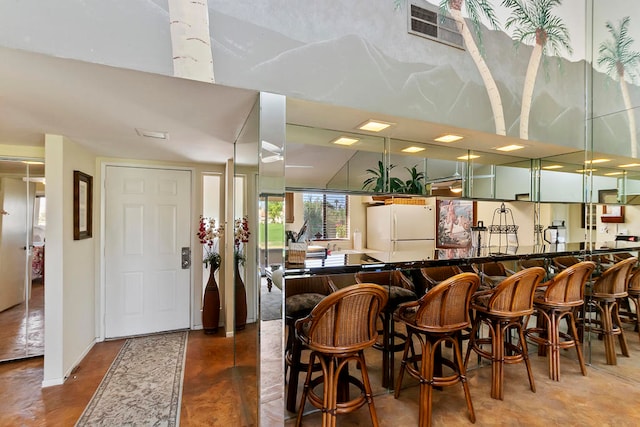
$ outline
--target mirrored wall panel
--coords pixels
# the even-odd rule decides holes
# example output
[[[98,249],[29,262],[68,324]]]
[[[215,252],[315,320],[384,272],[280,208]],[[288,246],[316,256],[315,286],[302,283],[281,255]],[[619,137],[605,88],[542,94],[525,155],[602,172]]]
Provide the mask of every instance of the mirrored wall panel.
[[[44,297],[45,275],[44,266],[46,231],[46,206],[44,172],[44,163],[10,159],[1,159],[0,165],[0,360],[9,360],[44,355]]]

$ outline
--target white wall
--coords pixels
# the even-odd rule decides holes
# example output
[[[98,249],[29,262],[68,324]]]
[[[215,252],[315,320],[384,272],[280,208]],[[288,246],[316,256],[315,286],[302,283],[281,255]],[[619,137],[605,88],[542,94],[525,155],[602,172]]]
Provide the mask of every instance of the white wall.
[[[95,299],[97,285],[96,238],[73,241],[73,171],[78,170],[95,177],[96,159],[94,154],[64,137],[56,135],[46,135],[45,139],[47,216],[48,229],[45,265],[47,285],[45,289],[45,356],[43,386],[61,384],[94,343],[96,335],[96,310]],[[94,216],[92,235],[96,236],[96,221]],[[97,205],[94,191],[93,205],[95,214]]]

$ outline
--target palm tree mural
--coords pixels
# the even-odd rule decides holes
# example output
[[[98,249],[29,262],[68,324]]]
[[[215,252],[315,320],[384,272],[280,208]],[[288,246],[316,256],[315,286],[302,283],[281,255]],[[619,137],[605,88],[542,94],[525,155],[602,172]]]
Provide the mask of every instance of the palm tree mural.
[[[568,29],[561,19],[550,12],[553,7],[561,5],[561,0],[503,0],[503,6],[512,9],[512,14],[505,23],[505,29],[515,27],[513,37],[517,44],[535,42],[528,64],[523,87],[520,120],[520,139],[529,139],[529,120],[534,87],[541,59],[550,49],[557,57],[563,49],[572,54]]]
[[[502,135],[506,135],[506,131],[504,115],[501,97],[494,79],[487,65],[461,12],[463,0],[443,0],[440,4],[441,10],[448,12],[454,20],[457,28],[463,38],[467,50],[475,63],[483,81],[488,94],[490,103],[494,117],[495,129],[496,134]],[[479,44],[481,44],[481,29],[480,25],[481,15],[486,18],[493,29],[498,29],[498,23],[493,8],[488,0],[465,0],[464,4],[468,16],[473,24],[475,33],[478,38]]]
[[[214,83],[213,61],[211,47],[209,25],[208,4],[207,0],[194,1],[190,0],[168,0],[172,52],[173,56],[174,76],[206,82]]]
[[[628,34],[628,26],[631,19],[627,16],[622,19],[618,28],[608,21],[606,27],[611,35],[611,39],[603,41],[599,47],[599,56],[597,62],[598,66],[604,66],[608,75],[619,80],[620,87],[628,119],[629,124],[631,151],[631,156],[637,158],[637,143],[635,119],[632,107],[626,82],[626,77],[633,79],[636,67],[640,59],[640,52],[630,50],[634,40]]]

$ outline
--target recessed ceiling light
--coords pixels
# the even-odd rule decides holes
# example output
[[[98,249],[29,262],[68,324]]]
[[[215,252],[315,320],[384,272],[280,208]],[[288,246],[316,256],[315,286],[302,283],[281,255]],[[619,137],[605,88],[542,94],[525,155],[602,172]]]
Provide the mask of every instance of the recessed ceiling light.
[[[335,144],[349,146],[354,144],[359,141],[359,139],[347,137],[342,136],[332,141],[331,142]]]
[[[556,165],[550,165],[542,167],[542,169],[550,170],[563,168],[565,166],[554,164]]]
[[[587,168],[583,169],[576,170],[576,172],[580,173],[584,173],[593,172],[597,171],[597,169]]]
[[[30,182],[41,183],[46,185],[46,181],[44,177],[30,177],[28,178],[24,177],[22,178],[23,182]]]
[[[281,155],[280,155],[274,154],[276,155],[271,155],[262,157],[261,159],[262,163],[272,163],[285,160],[283,159],[285,158]]]
[[[22,161],[23,164],[32,165],[41,165],[45,163],[41,161],[40,161]]]
[[[620,165],[617,167],[626,168],[631,167],[635,167],[640,166],[640,163],[631,163],[627,164]]]
[[[446,134],[448,135],[444,135],[434,139],[436,140],[434,141],[449,143],[458,141],[464,138],[461,136],[450,134]]]
[[[611,161],[611,159],[601,158],[599,159],[595,159],[588,161],[585,162],[585,164],[594,164],[603,163]]]
[[[314,168],[314,166],[308,165],[285,165],[285,168],[295,168],[306,169],[310,169]]]
[[[453,187],[455,188],[450,188],[450,191],[453,193],[460,193],[462,192],[462,188],[460,187]]]
[[[480,157],[479,155],[468,154],[468,155],[461,156],[457,157],[457,159],[462,160],[467,160],[476,159]]]
[[[161,139],[165,139],[165,140],[169,138],[169,136],[168,132],[160,131],[147,130],[136,128],[136,132],[141,136],[150,138]]]
[[[368,131],[375,132],[379,132],[389,127],[395,123],[391,123],[375,120],[371,120],[371,119],[367,121],[358,126],[358,129]]]
[[[606,176],[613,176],[622,175],[625,173],[621,171],[619,172],[613,172],[603,174]]]
[[[525,146],[514,144],[510,144],[512,145],[508,145],[496,148],[496,150],[502,151],[506,152],[513,151],[525,148]]]
[[[401,150],[402,152],[411,153],[415,153],[420,152],[425,150],[425,148],[424,147],[410,146]]]

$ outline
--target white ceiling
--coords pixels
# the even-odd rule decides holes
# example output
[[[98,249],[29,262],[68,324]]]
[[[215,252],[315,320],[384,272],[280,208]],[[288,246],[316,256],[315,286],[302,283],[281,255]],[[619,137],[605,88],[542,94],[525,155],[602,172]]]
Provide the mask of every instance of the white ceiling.
[[[0,144],[44,146],[44,133],[63,135],[101,156],[150,160],[219,163],[233,157],[233,143],[257,99],[257,92],[169,77],[19,51],[0,48]],[[139,136],[135,129],[169,132],[169,140],[163,140]]]

